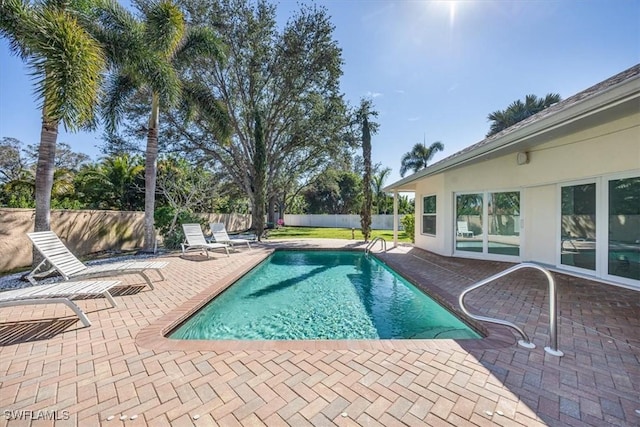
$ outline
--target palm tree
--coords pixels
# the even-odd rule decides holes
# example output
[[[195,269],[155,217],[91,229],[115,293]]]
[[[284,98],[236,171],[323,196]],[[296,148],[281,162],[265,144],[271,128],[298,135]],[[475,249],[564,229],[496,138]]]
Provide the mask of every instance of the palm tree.
[[[486,136],[489,137],[531,116],[556,103],[561,101],[560,94],[549,93],[543,98],[539,98],[535,95],[530,94],[525,97],[525,101],[518,100],[513,102],[504,110],[498,110],[488,115],[488,120],[492,121],[490,129]]]
[[[372,202],[371,173],[372,168],[371,159],[371,134],[377,132],[378,124],[370,121],[370,116],[377,116],[378,112],[373,110],[372,101],[363,99],[356,113],[356,123],[361,126],[361,130],[364,170],[362,186],[363,186],[364,198],[361,214],[361,226],[363,235],[366,243],[368,241],[370,234]]]
[[[426,168],[429,162],[435,154],[436,152],[444,150],[444,146],[441,142],[437,141],[427,147],[425,143],[421,143],[415,144],[411,151],[403,155],[401,159],[401,163],[400,174],[403,178],[407,171],[411,170],[415,173],[422,169]]]
[[[18,55],[28,64],[34,77],[37,97],[41,100],[42,123],[35,180],[35,231],[45,231],[50,229],[50,217],[51,197],[54,178],[56,145],[59,124],[72,131],[94,124],[94,111],[100,92],[101,74],[105,64],[100,46],[83,27],[79,21],[83,14],[73,8],[81,2],[48,0],[32,4],[18,0],[0,1],[0,35],[8,39],[12,53]]]
[[[105,0],[101,3],[97,21],[98,25],[93,30],[96,38],[102,42],[112,69],[108,84],[104,105],[107,132],[114,132],[121,119],[127,103],[137,95],[150,101],[150,113],[146,128],[147,138],[145,161],[145,198],[144,251],[153,251],[155,237],[154,216],[157,169],[159,121],[160,109],[175,107],[180,103],[187,110],[186,118],[193,118],[195,110],[209,118],[209,123],[215,127],[213,136],[224,140],[228,135],[227,113],[219,102],[205,89],[184,77],[179,73],[200,57],[207,56],[222,61],[224,57],[222,45],[210,30],[186,25],[184,16],[178,6],[168,0],[141,0],[135,3],[143,16],[140,21],[114,0]]]
[[[104,159],[98,164],[86,166],[78,175],[78,187],[85,201],[91,208],[125,210],[139,210],[141,206],[141,191],[144,168],[142,157],[123,154],[116,156],[111,156]]]
[[[373,175],[372,180],[372,189],[375,200],[377,214],[383,213],[387,214],[386,202],[388,196],[382,190],[384,183],[388,177],[391,171],[391,168],[385,168]]]

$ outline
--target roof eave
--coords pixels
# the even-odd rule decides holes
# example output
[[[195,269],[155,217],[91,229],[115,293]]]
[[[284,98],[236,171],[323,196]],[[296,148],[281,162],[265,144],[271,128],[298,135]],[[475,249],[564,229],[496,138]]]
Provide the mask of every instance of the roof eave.
[[[416,181],[428,176],[432,175],[476,161],[480,160],[488,155],[516,146],[539,136],[545,133],[591,115],[636,98],[640,98],[640,75],[636,75],[631,78],[557,112],[533,121],[526,125],[501,135],[477,148],[467,152],[463,150],[448,157],[435,164],[412,175],[382,188],[384,192],[403,191],[415,191]]]

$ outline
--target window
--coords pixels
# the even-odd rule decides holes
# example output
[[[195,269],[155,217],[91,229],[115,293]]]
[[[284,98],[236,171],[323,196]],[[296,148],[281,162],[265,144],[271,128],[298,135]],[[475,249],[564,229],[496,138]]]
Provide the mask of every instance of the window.
[[[429,196],[423,197],[423,207],[422,230],[422,234],[427,234],[436,235],[436,195]]]
[[[520,191],[510,191],[508,192],[487,192],[463,194],[456,194],[455,245],[455,250],[462,252],[472,252],[502,256],[516,257],[520,255]]]

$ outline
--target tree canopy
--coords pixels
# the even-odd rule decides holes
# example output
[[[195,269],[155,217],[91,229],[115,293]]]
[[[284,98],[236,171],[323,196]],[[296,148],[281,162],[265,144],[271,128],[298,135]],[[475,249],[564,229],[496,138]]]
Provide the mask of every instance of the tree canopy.
[[[414,173],[427,167],[429,161],[432,159],[436,152],[444,150],[444,146],[440,141],[432,143],[428,148],[425,143],[421,143],[415,144],[410,152],[404,154],[401,159],[400,175],[403,177],[410,170]]]
[[[342,153],[346,143],[343,134],[346,123],[346,108],[339,91],[339,80],[342,62],[340,49],[333,37],[334,28],[325,9],[317,6],[302,6],[280,30],[276,21],[275,6],[262,0],[253,3],[240,0],[220,0],[216,1],[184,0],[183,4],[192,23],[216,28],[220,37],[226,44],[226,62],[222,64],[206,59],[199,59],[194,77],[208,88],[208,93],[219,98],[227,111],[232,130],[229,144],[222,144],[211,137],[211,122],[204,117],[185,127],[180,111],[171,113],[171,129],[167,129],[176,143],[195,156],[202,156],[223,168],[230,179],[248,195],[252,205],[252,212],[258,212],[259,196],[253,181],[260,163],[255,161],[260,152],[256,144],[255,111],[260,112],[261,136],[264,141],[266,165],[266,200],[270,203],[284,194],[294,194],[300,189],[294,187],[301,182],[307,182],[320,171],[331,158]]]
[[[488,120],[492,122],[489,131],[486,136],[489,137],[531,116],[556,103],[561,101],[560,95],[555,93],[549,93],[543,98],[539,98],[535,95],[531,94],[525,97],[525,101],[517,100],[510,104],[506,109],[494,111],[488,115]]]

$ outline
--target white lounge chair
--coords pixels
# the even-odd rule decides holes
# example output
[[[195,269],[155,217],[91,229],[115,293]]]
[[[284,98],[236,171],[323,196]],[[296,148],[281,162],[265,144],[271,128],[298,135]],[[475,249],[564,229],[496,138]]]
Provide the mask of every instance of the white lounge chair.
[[[248,248],[251,249],[250,240],[241,238],[230,238],[223,223],[210,223],[210,227],[212,234],[213,239],[218,243],[222,243],[229,244],[231,247],[235,247],[236,244],[247,244]]]
[[[457,224],[457,236],[464,237],[469,237],[473,238],[474,237],[474,233],[468,229],[468,225],[467,221],[458,221]]]
[[[32,284],[36,284],[36,277],[46,275],[54,270],[58,271],[66,280],[84,277],[101,277],[125,274],[138,274],[144,278],[150,288],[155,289],[145,270],[156,270],[163,281],[165,279],[160,269],[164,268],[169,262],[149,261],[126,262],[110,263],[91,266],[87,266],[74,256],[54,232],[48,231],[26,233],[34,245],[45,259],[26,277]],[[47,262],[52,267],[44,273],[37,273]]]
[[[209,259],[209,250],[224,249],[228,257],[229,256],[228,245],[221,243],[211,243],[207,242],[202,231],[200,224],[182,224],[183,229],[185,236],[185,243],[182,244],[182,253],[184,254],[189,250],[201,250],[205,252]]]
[[[102,294],[114,308],[117,304],[108,290],[121,283],[119,281],[73,281],[69,282],[63,282],[47,285],[39,285],[18,289],[0,292],[0,307],[4,307],[22,305],[41,304],[62,303],[68,306],[75,313],[85,326],[91,326],[91,323],[84,312],[70,299],[79,296],[93,296]]]

